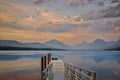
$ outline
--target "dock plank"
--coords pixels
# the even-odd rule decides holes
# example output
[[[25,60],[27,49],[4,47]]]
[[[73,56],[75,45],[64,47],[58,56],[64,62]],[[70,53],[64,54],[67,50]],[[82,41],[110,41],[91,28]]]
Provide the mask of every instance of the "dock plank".
[[[66,80],[66,79],[63,73],[54,73],[54,75],[53,80]]]

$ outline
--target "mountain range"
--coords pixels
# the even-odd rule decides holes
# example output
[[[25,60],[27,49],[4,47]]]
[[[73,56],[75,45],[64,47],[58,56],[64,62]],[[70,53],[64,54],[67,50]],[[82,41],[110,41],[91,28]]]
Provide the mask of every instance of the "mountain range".
[[[85,42],[83,42],[75,46],[71,46],[67,45],[64,43],[54,39],[49,41],[48,41],[44,43],[35,42],[27,43],[19,42],[15,40],[0,40],[0,50],[15,50],[13,49],[18,50],[120,50],[120,39],[116,41],[112,41],[108,42],[101,39],[97,39],[91,43]]]
[[[116,49],[120,49],[120,39],[116,41],[113,41],[107,42],[101,39],[96,39],[94,42],[90,43],[84,42],[74,47],[76,48],[73,49],[82,50],[109,50]]]
[[[65,44],[62,42],[58,41],[54,39],[51,40],[44,43],[47,47],[48,46],[55,48],[62,49],[70,49],[71,47],[70,46]]]

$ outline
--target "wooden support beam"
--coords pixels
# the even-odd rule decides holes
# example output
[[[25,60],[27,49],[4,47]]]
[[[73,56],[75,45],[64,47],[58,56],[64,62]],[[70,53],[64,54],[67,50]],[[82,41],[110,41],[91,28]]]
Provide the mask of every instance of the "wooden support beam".
[[[49,52],[47,56],[48,59],[47,60],[49,65]]]
[[[50,54],[50,63],[51,61],[51,52]]]
[[[46,80],[48,74],[49,73],[47,72],[52,70],[52,67],[49,67],[53,64],[49,64],[51,60],[51,53],[50,53],[46,56],[41,57],[41,80]],[[47,60],[47,58],[48,58],[48,59]]]
[[[46,67],[46,56],[44,56],[44,70]]]
[[[94,73],[94,80],[96,80],[96,73]]]
[[[43,57],[41,57],[41,73],[44,69],[43,62]]]
[[[43,60],[44,60],[42,56],[41,58],[41,80],[43,80],[43,70],[44,72]]]
[[[48,53],[48,65],[51,61],[51,53]]]

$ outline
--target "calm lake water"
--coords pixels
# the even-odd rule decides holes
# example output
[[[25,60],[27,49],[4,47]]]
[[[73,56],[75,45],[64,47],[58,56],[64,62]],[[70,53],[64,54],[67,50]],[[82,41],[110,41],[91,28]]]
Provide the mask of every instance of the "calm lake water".
[[[68,63],[70,63],[76,66],[81,67],[82,67],[95,71],[97,75],[97,80],[120,80],[120,51],[0,51],[0,80],[7,76],[8,77],[12,76],[15,77],[21,76],[29,74],[40,74],[40,57],[47,54],[47,53],[51,52],[52,54],[52,56],[54,56],[58,57]]]

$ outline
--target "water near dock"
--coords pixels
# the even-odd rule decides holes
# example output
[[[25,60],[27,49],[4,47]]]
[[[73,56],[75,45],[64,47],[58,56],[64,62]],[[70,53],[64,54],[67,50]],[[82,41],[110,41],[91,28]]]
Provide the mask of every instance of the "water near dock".
[[[81,67],[95,71],[97,74],[97,80],[120,80],[120,51],[0,51],[0,80],[19,80],[27,80],[25,79],[33,80],[40,79],[40,57],[47,54],[47,53],[51,52],[52,54],[52,56],[58,57],[63,60],[63,61],[74,65],[78,67]],[[64,76],[59,73],[58,75],[54,76],[55,79],[58,78],[58,80],[62,80],[59,78],[61,78]]]

